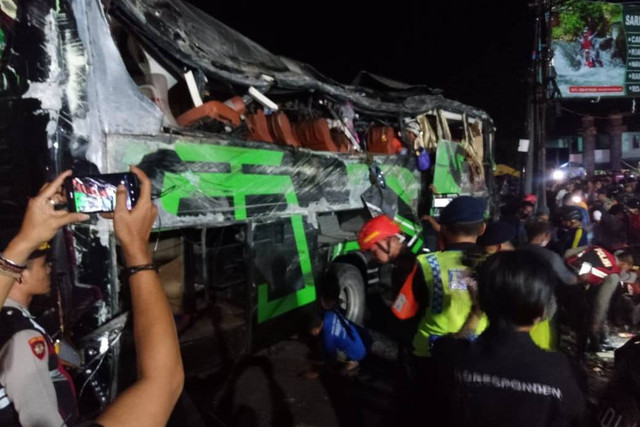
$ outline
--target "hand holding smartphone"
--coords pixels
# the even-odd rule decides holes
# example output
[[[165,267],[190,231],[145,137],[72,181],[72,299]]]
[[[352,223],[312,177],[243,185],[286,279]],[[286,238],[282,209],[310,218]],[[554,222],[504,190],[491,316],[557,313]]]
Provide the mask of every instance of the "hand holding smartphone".
[[[67,177],[64,182],[64,189],[67,200],[68,208],[69,212],[88,213],[108,213],[115,211],[116,201],[116,195],[117,187],[121,184],[125,186],[127,193],[127,209],[131,210],[138,200],[140,193],[140,187],[138,179],[136,175],[132,173],[116,173],[114,174],[108,174],[81,176],[75,176]]]

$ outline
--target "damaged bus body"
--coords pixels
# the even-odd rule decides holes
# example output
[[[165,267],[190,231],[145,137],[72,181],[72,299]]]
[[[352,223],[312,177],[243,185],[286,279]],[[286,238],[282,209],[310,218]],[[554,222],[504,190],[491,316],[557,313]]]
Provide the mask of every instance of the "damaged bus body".
[[[0,24],[3,32],[1,126],[2,217],[7,227],[18,227],[27,198],[46,180],[71,166],[77,174],[123,172],[136,163],[150,176],[160,214],[151,244],[178,325],[186,373],[208,371],[295,332],[302,312],[316,300],[325,271],[333,269],[341,279],[341,305],[355,322],[365,321],[365,300],[370,290],[383,284],[379,269],[357,250],[356,235],[364,220],[383,212],[395,217],[416,253],[424,247],[418,212],[427,213],[433,206],[432,186],[445,197],[466,194],[487,197],[491,182],[493,126],[485,112],[446,99],[424,87],[405,85],[368,74],[361,74],[356,85],[340,85],[304,64],[273,54],[182,1],[138,0],[41,0],[17,3],[1,1]],[[95,216],[89,223],[72,226],[55,238],[53,280],[57,302],[44,301],[42,315],[53,336],[73,342],[75,351],[63,345],[64,357],[73,367],[79,387],[88,386],[80,402],[85,413],[100,410],[129,379],[134,368],[127,357],[127,292],[118,275],[118,248],[109,222]],[[412,144],[407,144],[405,124],[409,117],[421,127]],[[426,152],[434,164],[424,172],[416,169],[416,152]]]

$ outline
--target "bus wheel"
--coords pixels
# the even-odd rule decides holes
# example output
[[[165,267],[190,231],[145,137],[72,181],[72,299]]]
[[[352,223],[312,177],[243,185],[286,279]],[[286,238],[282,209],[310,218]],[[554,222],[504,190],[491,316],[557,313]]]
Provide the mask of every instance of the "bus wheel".
[[[357,324],[362,325],[366,309],[366,302],[364,280],[359,269],[351,264],[341,263],[334,263],[330,268],[330,273],[337,281],[339,285],[339,304],[348,319]]]

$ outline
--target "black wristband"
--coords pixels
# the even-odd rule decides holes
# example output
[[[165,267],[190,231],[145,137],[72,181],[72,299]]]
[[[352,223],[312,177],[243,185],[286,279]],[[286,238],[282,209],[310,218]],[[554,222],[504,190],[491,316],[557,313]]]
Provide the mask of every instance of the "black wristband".
[[[124,270],[126,277],[130,277],[135,274],[141,271],[150,270],[158,271],[157,265],[154,262],[146,264],[127,267]]]

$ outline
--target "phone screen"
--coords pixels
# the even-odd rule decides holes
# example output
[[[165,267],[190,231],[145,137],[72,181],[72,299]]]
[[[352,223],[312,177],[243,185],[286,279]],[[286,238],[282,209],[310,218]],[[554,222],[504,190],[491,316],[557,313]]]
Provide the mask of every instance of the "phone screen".
[[[436,208],[443,208],[447,206],[453,199],[454,198],[435,198],[434,201],[434,205],[432,205]]]
[[[135,203],[137,195],[136,181],[134,175],[127,173],[115,174],[99,175],[79,177],[71,177],[68,190],[68,197],[69,197],[75,212],[89,213],[106,212],[111,212],[115,210],[116,202],[116,193],[118,185],[123,184],[127,189],[127,208],[130,210]]]

